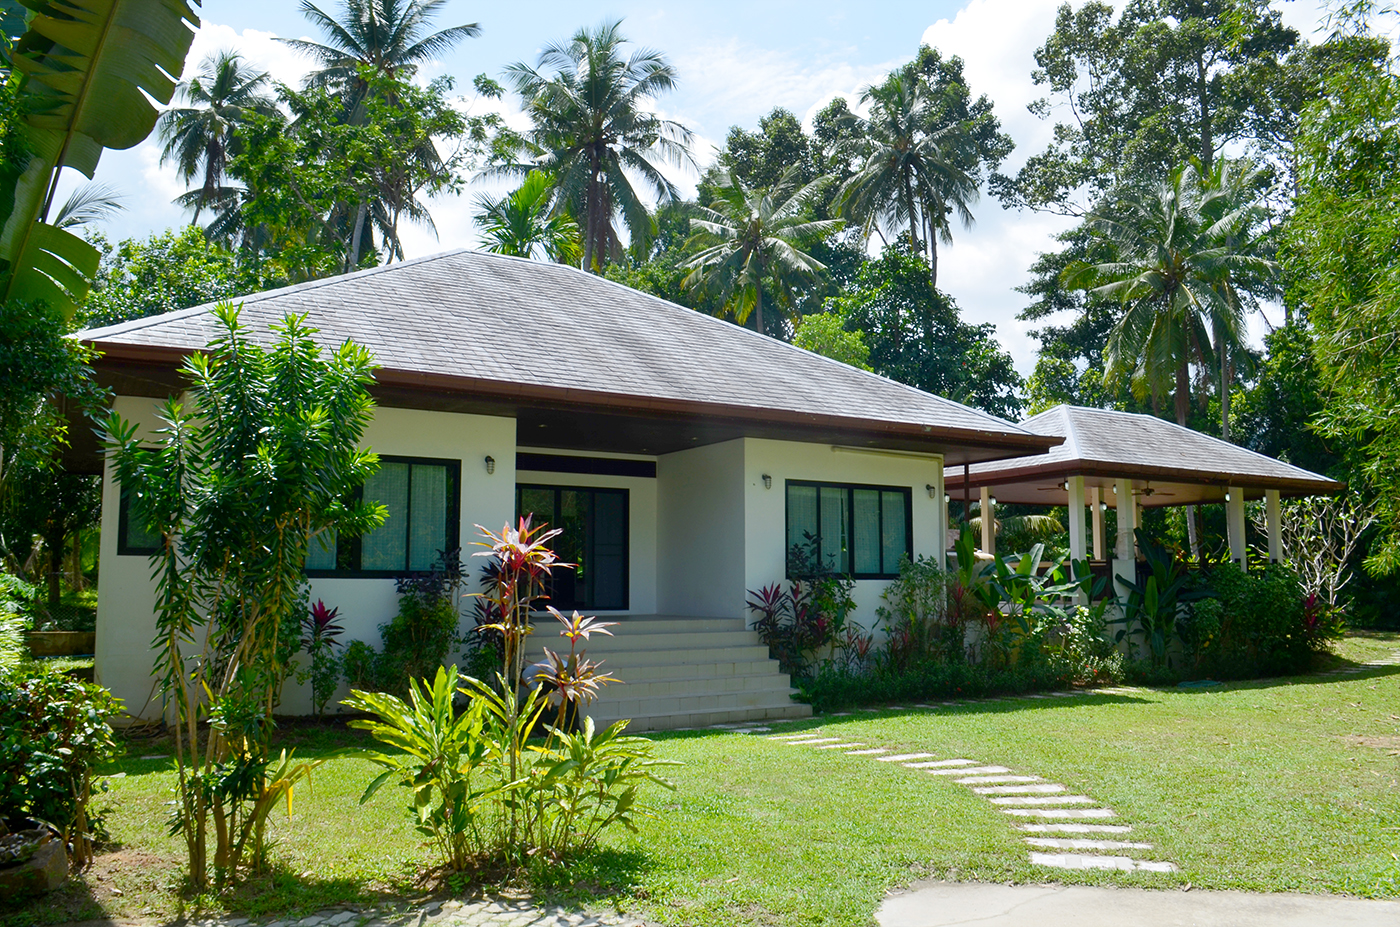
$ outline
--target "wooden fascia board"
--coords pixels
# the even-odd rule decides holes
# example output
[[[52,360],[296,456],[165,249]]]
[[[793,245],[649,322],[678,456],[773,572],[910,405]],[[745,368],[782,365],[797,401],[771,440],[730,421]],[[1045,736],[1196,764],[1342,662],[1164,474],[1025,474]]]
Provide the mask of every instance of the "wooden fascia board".
[[[1304,495],[1342,492],[1347,484],[1326,478],[1316,480],[1261,476],[1246,476],[1238,474],[1136,465],[1112,465],[1089,461],[1071,461],[1050,465],[1040,464],[979,474],[975,472],[970,473],[967,485],[971,488],[1012,484],[1042,479],[1064,479],[1075,476],[1082,476],[1112,479],[1125,478],[1149,481],[1214,486],[1239,485],[1247,489],[1274,489],[1294,495]],[[962,475],[954,468],[945,471],[945,483],[959,487],[963,485]]]

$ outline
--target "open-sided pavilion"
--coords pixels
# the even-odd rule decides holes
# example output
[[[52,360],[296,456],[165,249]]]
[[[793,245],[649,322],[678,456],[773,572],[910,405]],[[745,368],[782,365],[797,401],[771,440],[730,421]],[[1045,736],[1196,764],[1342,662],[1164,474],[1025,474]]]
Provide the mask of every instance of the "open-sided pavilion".
[[[1039,455],[949,467],[945,472],[945,486],[951,499],[980,501],[982,513],[982,549],[995,553],[995,507],[1007,503],[1068,507],[1071,557],[1085,560],[1091,534],[1093,561],[1110,560],[1104,537],[1104,512],[1111,503],[1118,512],[1114,574],[1130,576],[1135,555],[1133,529],[1139,526],[1141,508],[1225,503],[1231,558],[1243,563],[1245,556],[1245,501],[1266,500],[1270,560],[1282,560],[1279,527],[1281,498],[1329,494],[1344,490],[1343,483],[1153,416],[1061,404],[1021,422],[1021,427],[1036,434],[1064,437],[1063,443]],[[1092,511],[1086,531],[1085,504]]]

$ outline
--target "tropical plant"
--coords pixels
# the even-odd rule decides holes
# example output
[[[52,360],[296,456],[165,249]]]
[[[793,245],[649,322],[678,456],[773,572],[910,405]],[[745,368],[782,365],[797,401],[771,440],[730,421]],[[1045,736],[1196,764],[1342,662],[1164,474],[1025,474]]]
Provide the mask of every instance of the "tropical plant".
[[[910,67],[895,71],[883,84],[867,87],[860,100],[871,107],[864,134],[864,164],[843,185],[837,197],[843,210],[868,233],[882,226],[890,231],[906,230],[914,252],[928,250],[931,286],[937,286],[938,261],[937,240],[952,243],[949,216],[955,213],[966,228],[972,224],[971,205],[978,198],[977,181],[962,165],[976,160],[967,128],[959,123],[935,127],[934,101],[927,83]]]
[[[176,87],[169,74],[180,74],[199,19],[184,0],[121,3],[114,0],[32,1],[26,29],[8,56],[8,67],[17,74],[18,114],[24,129],[13,154],[0,165],[0,287],[0,303],[43,301],[70,317],[87,290],[100,260],[95,247],[68,231],[48,222],[60,173],[66,166],[93,178],[103,148],[125,149],[135,146],[149,135],[159,115],[153,103],[168,104]],[[119,30],[123,41],[107,40]]]
[[[771,310],[792,305],[798,294],[816,284],[827,267],[803,249],[841,229],[843,222],[837,219],[815,220],[810,217],[812,201],[826,182],[822,180],[799,186],[799,171],[790,167],[770,189],[752,190],[731,174],[722,174],[716,181],[713,207],[697,207],[690,221],[698,244],[706,246],[686,264],[692,269],[686,285],[710,291],[741,326],[753,314],[757,331],[766,335],[777,328],[781,315],[764,322],[765,293]]]
[[[1313,598],[1320,606],[1333,615],[1340,613],[1345,605],[1344,591],[1354,578],[1353,558],[1363,537],[1377,519],[1356,493],[1344,495],[1291,500],[1282,504],[1278,528],[1284,560],[1299,577],[1304,596]],[[1270,526],[1262,511],[1253,511],[1251,520],[1261,535],[1268,538]]]
[[[566,213],[555,210],[552,203],[552,183],[542,171],[531,171],[518,189],[498,199],[481,194],[476,201],[478,212],[473,221],[481,230],[489,252],[525,258],[542,258],[566,264],[575,264],[582,258],[578,226]]]
[[[53,224],[60,229],[72,229],[113,218],[125,208],[123,197],[111,186],[98,183],[88,183],[75,188],[56,213]]]
[[[310,772],[311,765],[271,760],[269,741],[281,689],[299,642],[302,618],[307,610],[305,564],[311,539],[324,530],[357,535],[383,522],[384,507],[348,501],[378,466],[376,455],[359,447],[374,406],[366,390],[374,370],[368,351],[348,341],[327,355],[302,319],[290,316],[274,329],[274,343],[266,349],[251,344],[236,307],[224,303],[213,310],[220,334],[205,353],[193,353],[184,366],[187,402],[171,398],[160,408],[153,444],[138,438],[137,425],[112,412],[103,429],[116,480],[131,501],[131,518],[160,542],[151,558],[156,588],[155,674],[160,696],[169,708],[178,787],[174,832],[185,838],[192,884],[207,886],[212,868],[220,881],[235,880],[246,863],[260,864],[264,850],[262,826],[272,802]],[[212,858],[207,847],[211,827],[216,841]]]
[[[238,192],[225,186],[232,148],[239,144],[237,129],[251,111],[267,115],[275,113],[277,103],[271,94],[268,74],[248,67],[239,53],[225,48],[203,58],[197,75],[180,83],[175,91],[178,104],[163,112],[156,127],[162,146],[161,163],[175,162],[181,180],[187,184],[199,177],[200,184],[179,198],[178,202],[193,210],[191,225],[197,224],[202,210],[226,204]]]
[[[321,716],[328,701],[333,696],[340,677],[340,665],[335,655],[335,647],[339,645],[338,637],[344,632],[344,627],[335,621],[339,616],[339,608],[328,609],[322,600],[318,599],[303,618],[302,626],[303,632],[301,646],[311,659],[308,675],[312,685],[313,712],[317,716]]]
[[[1150,573],[1143,581],[1120,579],[1129,592],[1115,638],[1119,642],[1128,640],[1130,646],[1135,645],[1132,635],[1140,635],[1154,666],[1162,666],[1168,663],[1168,650],[1178,636],[1177,622],[1183,613],[1183,606],[1210,593],[1192,583],[1192,578],[1173,552],[1139,528],[1134,533]]]
[[[530,681],[545,684],[552,698],[557,699],[556,729],[567,729],[571,714],[575,720],[581,715],[581,710],[595,699],[602,687],[617,679],[611,674],[600,672],[600,663],[587,659],[584,651],[579,648],[579,641],[588,641],[593,633],[613,636],[608,627],[615,626],[618,622],[604,622],[594,617],[584,617],[576,610],[568,618],[550,605],[546,610],[564,626],[560,634],[569,641],[569,653],[564,655],[544,647],[545,667],[541,668]]]
[[[679,199],[676,187],[658,168],[658,163],[693,169],[688,128],[647,111],[648,102],[676,86],[675,68],[658,52],[641,48],[624,58],[625,39],[616,20],[591,29],[581,29],[567,42],[548,45],[532,67],[522,62],[507,67],[506,78],[522,99],[523,109],[532,122],[512,163],[495,171],[518,175],[541,169],[552,181],[556,209],[562,206],[582,224],[582,268],[597,272],[622,253],[622,243],[613,222],[619,215],[637,249],[651,238],[653,224],[648,209],[632,178],[639,177],[660,205]]]

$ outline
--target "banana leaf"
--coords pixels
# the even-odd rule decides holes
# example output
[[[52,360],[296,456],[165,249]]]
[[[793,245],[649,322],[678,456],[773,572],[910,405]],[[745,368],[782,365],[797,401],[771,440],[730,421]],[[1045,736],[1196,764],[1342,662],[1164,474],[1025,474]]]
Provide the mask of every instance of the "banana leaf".
[[[61,168],[70,167],[92,179],[104,148],[133,148],[149,135],[160,113],[153,103],[169,104],[176,85],[199,20],[186,0],[19,0],[31,13],[26,29],[15,46],[9,64],[21,77],[29,161],[0,171],[0,299],[43,300],[71,315],[87,291],[100,259],[95,249],[82,239],[45,222]]]

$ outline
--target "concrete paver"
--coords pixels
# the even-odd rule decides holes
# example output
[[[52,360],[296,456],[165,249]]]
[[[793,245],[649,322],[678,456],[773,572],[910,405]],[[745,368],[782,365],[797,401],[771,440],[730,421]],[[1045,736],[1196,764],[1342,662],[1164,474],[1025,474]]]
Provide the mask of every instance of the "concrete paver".
[[[887,898],[875,916],[880,927],[1108,927],[1342,927],[1393,927],[1400,922],[1400,903],[1333,896],[1200,891],[1159,891],[1078,886],[925,882]]]

